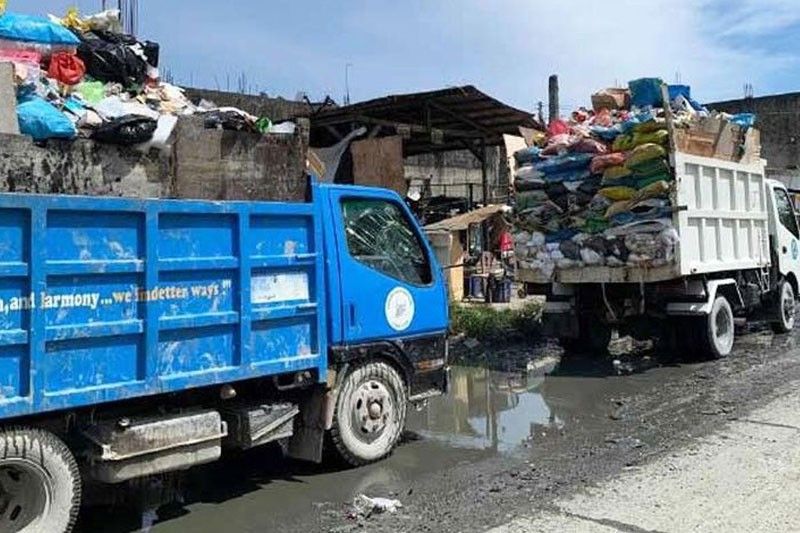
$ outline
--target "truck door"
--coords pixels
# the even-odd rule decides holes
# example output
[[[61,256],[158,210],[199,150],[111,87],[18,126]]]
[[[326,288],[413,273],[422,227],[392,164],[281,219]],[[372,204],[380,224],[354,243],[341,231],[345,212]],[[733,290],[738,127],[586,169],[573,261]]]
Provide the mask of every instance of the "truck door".
[[[350,187],[331,190],[330,198],[336,237],[340,282],[343,342],[351,345],[386,339],[420,336],[445,332],[448,324],[447,309],[447,298],[440,269],[430,248],[412,214],[397,195],[384,190]]]
[[[781,274],[785,275],[791,272],[798,278],[800,271],[800,231],[791,201],[786,190],[781,187],[772,187],[772,198],[774,206],[775,222],[775,251],[778,257],[778,267]]]

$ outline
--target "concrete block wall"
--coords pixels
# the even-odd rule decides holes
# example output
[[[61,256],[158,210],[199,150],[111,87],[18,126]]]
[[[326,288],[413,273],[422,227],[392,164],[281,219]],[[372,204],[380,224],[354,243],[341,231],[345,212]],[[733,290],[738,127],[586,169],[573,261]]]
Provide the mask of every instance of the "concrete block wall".
[[[473,185],[473,201],[482,202],[482,178],[481,163],[471,152],[464,150],[414,156],[405,158],[405,176],[407,180],[422,180],[430,178],[432,194],[467,198],[469,193],[469,184]],[[504,147],[492,147],[487,150],[488,154],[488,179],[490,195],[490,201],[502,201],[509,183],[509,174],[505,160]]]
[[[800,168],[800,93],[785,94],[726,101],[707,104],[709,108],[730,113],[751,112],[757,114],[757,126],[761,132],[762,156],[767,159],[769,168],[774,172],[779,172],[787,169],[794,170]]]
[[[297,134],[263,136],[250,133],[205,129],[200,117],[181,117],[166,152],[152,150],[145,154],[133,148],[96,143],[90,140],[49,141],[43,145],[34,144],[29,137],[17,135],[0,135],[0,191],[133,197],[140,198],[189,198],[215,200],[281,200],[302,201],[305,197],[306,180],[304,174],[308,140],[308,122],[300,120]]]

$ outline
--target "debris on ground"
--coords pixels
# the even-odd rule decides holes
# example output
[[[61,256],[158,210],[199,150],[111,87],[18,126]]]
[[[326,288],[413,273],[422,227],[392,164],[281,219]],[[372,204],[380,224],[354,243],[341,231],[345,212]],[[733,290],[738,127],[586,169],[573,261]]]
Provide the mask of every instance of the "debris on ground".
[[[370,497],[363,494],[358,494],[354,500],[351,518],[355,518],[360,517],[367,518],[375,514],[390,513],[394,513],[403,507],[401,501],[394,499],[379,497]]]

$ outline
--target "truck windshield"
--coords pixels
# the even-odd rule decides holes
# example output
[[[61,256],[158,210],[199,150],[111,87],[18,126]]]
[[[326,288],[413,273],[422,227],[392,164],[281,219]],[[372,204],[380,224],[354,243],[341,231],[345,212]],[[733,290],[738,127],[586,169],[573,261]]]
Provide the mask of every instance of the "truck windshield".
[[[780,223],[796,237],[800,239],[800,232],[791,202],[786,191],[782,189],[777,188],[773,190],[777,210]]]
[[[389,201],[360,199],[344,199],[342,205],[348,250],[351,256],[358,261],[376,270],[394,278],[416,285],[429,285],[432,281],[431,267],[426,253],[410,222],[400,207]]]

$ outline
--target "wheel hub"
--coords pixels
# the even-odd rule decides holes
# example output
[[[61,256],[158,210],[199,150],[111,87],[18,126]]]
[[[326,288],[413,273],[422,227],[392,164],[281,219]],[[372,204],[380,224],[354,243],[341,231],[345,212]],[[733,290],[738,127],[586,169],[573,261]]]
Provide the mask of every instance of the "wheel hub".
[[[37,531],[37,524],[50,508],[51,496],[46,474],[39,466],[28,461],[18,460],[7,460],[0,463],[0,530],[13,532],[26,531]]]
[[[385,386],[377,381],[368,381],[360,385],[353,397],[352,408],[352,418],[354,427],[360,429],[357,433],[360,439],[366,442],[372,442],[381,435],[390,419],[392,407],[391,395]]]

